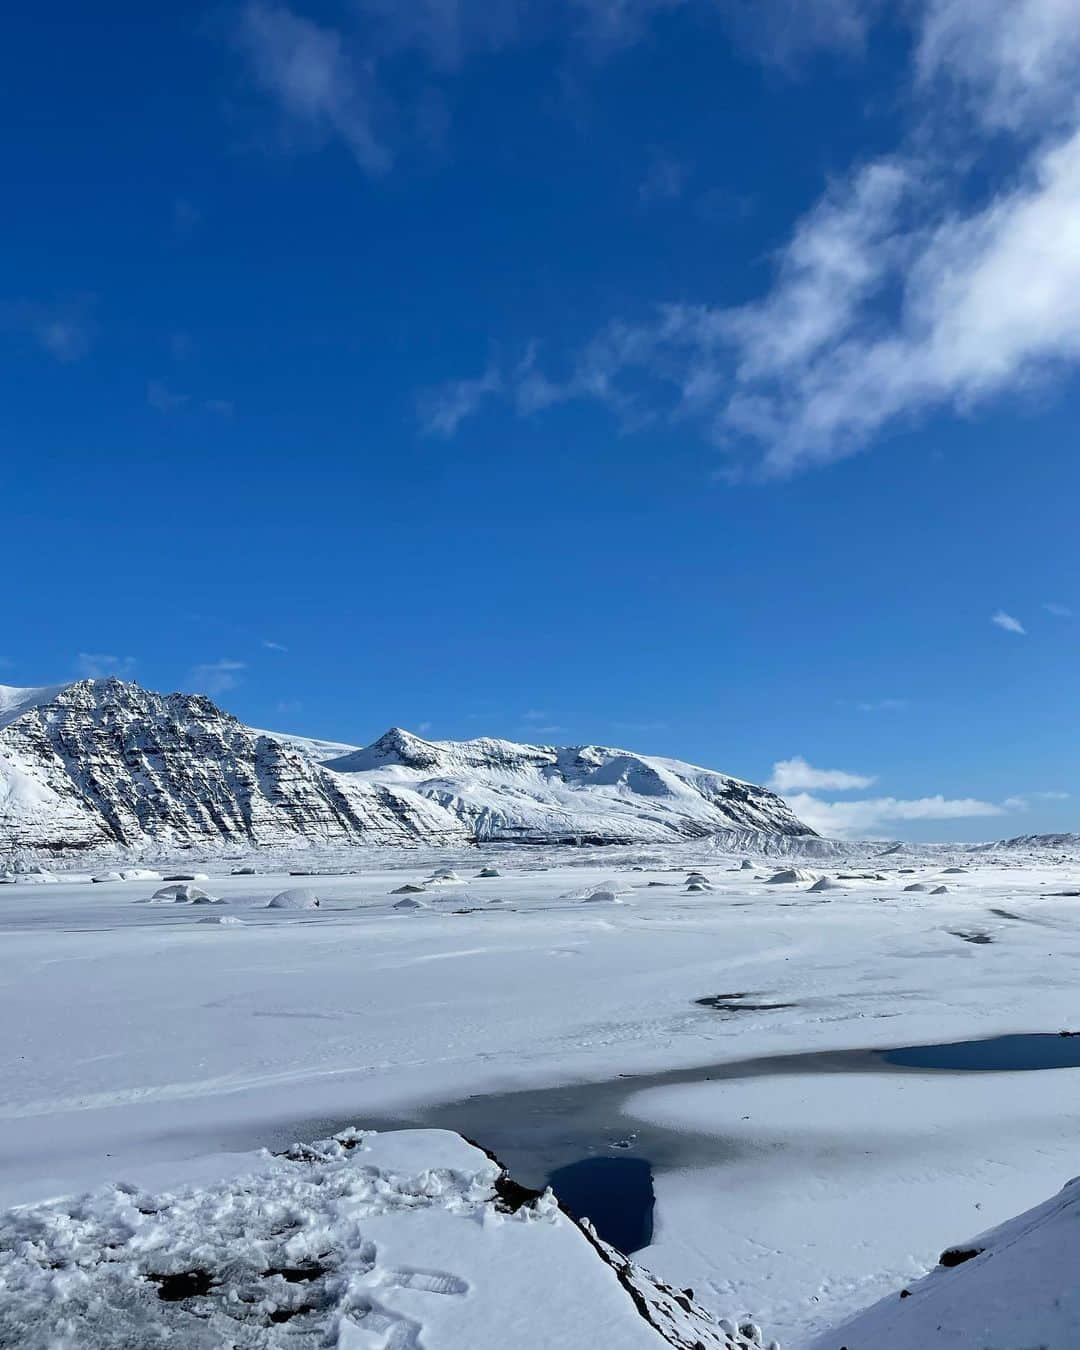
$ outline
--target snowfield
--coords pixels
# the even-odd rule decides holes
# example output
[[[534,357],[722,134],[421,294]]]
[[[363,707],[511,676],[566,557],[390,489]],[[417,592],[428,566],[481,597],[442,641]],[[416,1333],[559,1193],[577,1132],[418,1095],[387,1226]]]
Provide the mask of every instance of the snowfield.
[[[1077,1172],[1078,1073],[1071,1067],[966,1071],[893,1064],[873,1051],[1079,1029],[1074,992],[1080,945],[1080,857],[1065,844],[977,850],[846,846],[839,857],[792,860],[806,875],[770,884],[777,864],[707,847],[343,852],[301,880],[265,857],[156,859],[160,880],[24,879],[0,888],[3,959],[0,1000],[5,1090],[0,1108],[0,1205],[33,1205],[119,1182],[157,1190],[218,1157],[327,1137],[349,1127],[457,1129],[495,1152],[520,1182],[536,1187],[586,1161],[645,1171],[648,1214],[632,1216],[647,1236],[633,1259],[722,1318],[751,1319],[790,1350],[871,1344],[828,1340],[830,1330],[932,1270],[941,1251],[1045,1201]],[[211,908],[191,902],[143,903],[181,872],[222,903]],[[316,895],[318,908],[267,908],[274,896],[300,888]],[[1075,1350],[1074,1332],[1049,1328],[1030,1343]],[[392,1266],[443,1270],[440,1261],[407,1257],[404,1237]],[[402,886],[423,907],[399,911]],[[579,1218],[604,1200],[576,1199]],[[813,891],[822,875],[837,887]]]

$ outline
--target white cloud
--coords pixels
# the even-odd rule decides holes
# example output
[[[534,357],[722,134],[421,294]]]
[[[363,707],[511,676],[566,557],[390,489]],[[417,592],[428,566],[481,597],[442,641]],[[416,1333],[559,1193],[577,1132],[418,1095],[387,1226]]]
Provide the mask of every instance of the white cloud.
[[[891,698],[882,698],[877,700],[857,702],[855,706],[858,711],[867,713],[876,712],[899,711],[907,708],[907,701],[903,699]]]
[[[98,330],[91,316],[95,300],[93,296],[82,296],[53,304],[22,302],[0,306],[0,320],[30,334],[40,347],[59,362],[68,363],[81,359],[88,353]]]
[[[643,206],[673,202],[681,198],[688,176],[688,166],[670,155],[655,153],[639,186],[638,193],[639,200]]]
[[[808,793],[797,793],[784,798],[799,818],[823,835],[833,837],[864,836],[891,822],[961,819],[1004,815],[1007,811],[1007,804],[998,804],[971,798],[947,799],[940,795],[907,800],[890,797],[838,802],[823,801]]]
[[[875,777],[836,769],[828,770],[814,768],[800,755],[789,760],[776,762],[773,767],[773,775],[768,785],[774,790],[784,794],[794,790],[807,789],[844,791],[868,788],[876,781]]]
[[[1003,610],[999,610],[991,616],[991,622],[1005,631],[1025,636],[1026,630],[1018,619]]]
[[[1075,0],[999,0],[995,3],[978,3],[971,0],[927,0],[917,56],[918,71],[924,85],[943,76],[964,91],[976,115],[993,127],[1012,129],[1069,115],[1076,107],[1076,69],[1080,54],[1080,28]]]
[[[418,732],[421,736],[426,736],[431,729],[433,724],[429,721],[420,721],[417,728]]]
[[[493,365],[480,377],[448,382],[421,395],[417,405],[422,428],[429,435],[449,436],[489,398],[502,392],[504,379]]]
[[[855,453],[883,431],[937,410],[964,416],[1001,397],[1028,395],[1080,363],[1080,104],[1075,76],[1080,60],[1080,27],[1075,0],[1019,0],[985,5],[966,0],[925,0],[908,8],[918,24],[910,93],[916,125],[891,153],[851,169],[805,214],[777,255],[774,282],[759,300],[735,307],[705,302],[661,305],[644,317],[613,320],[576,356],[569,377],[556,382],[533,367],[524,374],[483,392],[510,396],[524,415],[568,398],[589,398],[609,405],[626,429],[660,419],[691,422],[732,457],[730,471],[782,476]],[[804,36],[818,24],[828,43],[859,43],[874,7],[855,3],[808,5],[791,3],[752,6],[767,31],[799,12]],[[649,6],[606,0],[594,7],[615,22],[638,16]],[[482,404],[476,398],[447,420],[447,435]],[[1015,153],[1002,153],[991,141],[1004,130],[1013,136]],[[965,111],[957,139],[956,92]]]
[[[252,3],[244,9],[237,33],[237,42],[247,57],[252,75],[260,87],[276,101],[284,120],[284,129],[291,138],[302,136],[321,144],[334,136],[344,142],[360,166],[373,175],[388,170],[393,156],[374,129],[376,92],[374,69],[370,57],[354,56],[340,31],[316,24],[280,4]]]
[[[263,640],[261,645],[265,649],[281,653],[288,653],[288,647],[278,642],[270,640]]]
[[[190,401],[190,395],[179,393],[172,390],[161,380],[150,380],[147,385],[146,398],[148,406],[162,413],[168,413],[176,411],[185,406]]]
[[[246,669],[246,663],[228,658],[221,658],[215,662],[201,664],[193,668],[189,676],[189,682],[199,691],[211,695],[217,695],[236,687],[240,681],[240,673]]]
[[[113,677],[123,679],[130,678],[136,663],[132,656],[121,657],[106,654],[79,652],[77,658],[77,668],[81,676],[88,678],[104,678]]]
[[[1057,617],[1073,617],[1074,611],[1067,605],[1057,602],[1044,602],[1042,608],[1047,612]]]

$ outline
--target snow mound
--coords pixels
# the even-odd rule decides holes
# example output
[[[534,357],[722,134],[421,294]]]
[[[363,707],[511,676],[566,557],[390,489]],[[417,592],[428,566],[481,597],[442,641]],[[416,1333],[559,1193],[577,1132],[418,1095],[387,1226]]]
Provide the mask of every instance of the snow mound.
[[[927,892],[931,889],[927,884],[917,882],[908,885],[903,888],[905,893],[914,892]]]
[[[967,869],[961,866],[951,866],[943,869],[943,875],[958,874],[966,874]]]
[[[452,884],[460,882],[462,879],[453,869],[447,868],[443,868],[435,871],[429,879],[428,884]]]
[[[814,893],[835,890],[840,890],[844,889],[843,884],[829,877],[821,877],[808,887],[808,891]]]
[[[740,863],[739,870],[748,871],[752,871],[754,868],[754,864],[748,859],[743,859]]]
[[[694,871],[687,874],[686,881],[687,885],[691,884],[708,885],[708,879],[703,873]]]
[[[921,1280],[882,1301],[815,1341],[812,1350],[924,1350],[941,1345],[953,1350],[1072,1350],[1080,1344],[1080,1283],[1074,1277],[1080,1261],[1080,1177],[1068,1183],[1056,1197],[971,1240],[943,1251],[939,1266]]]
[[[605,888],[597,888],[583,898],[582,903],[621,904],[625,903],[618,896],[613,889]]]
[[[237,876],[248,876],[257,875],[256,868],[249,866],[233,869],[232,875]]]
[[[179,883],[160,888],[151,898],[152,903],[218,904],[223,902],[196,886],[186,883]]]
[[[246,926],[243,920],[233,916],[208,916],[199,919],[197,923],[230,927],[237,926]]]
[[[209,880],[208,874],[200,872],[182,872],[165,875],[162,879],[168,882],[190,882],[205,881]]]
[[[702,893],[711,891],[711,887],[708,883],[700,881],[692,881],[686,887],[687,893]]]
[[[497,868],[491,867],[485,867],[476,874],[480,878],[493,878],[498,877],[501,875]]]
[[[815,880],[815,874],[800,868],[790,868],[777,872],[767,879],[766,884],[794,884],[800,882],[810,882]]]
[[[281,892],[276,895],[267,903],[266,908],[276,909],[303,910],[318,908],[320,904],[319,898],[312,890],[305,888],[293,888]]]
[[[948,887],[943,884],[933,888],[929,894],[936,895],[948,894]]]
[[[411,895],[424,893],[427,888],[423,885],[408,883],[396,889],[391,894],[402,895]]]
[[[283,1155],[251,1154],[221,1164],[220,1180],[150,1193],[130,1184],[107,1186],[89,1195],[18,1209],[0,1217],[0,1344],[27,1350],[107,1350],[162,1346],[209,1350],[238,1345],[260,1350],[389,1349],[495,1350],[541,1344],[566,1350],[746,1349],[755,1342],[723,1328],[688,1295],[659,1282],[563,1214],[550,1190],[541,1195],[510,1183],[498,1164],[454,1134],[434,1129],[375,1135],[351,1130],[313,1145],[296,1145]],[[221,1177],[227,1166],[245,1171]]]
[[[429,907],[424,901],[408,896],[394,903],[394,909],[406,911],[413,910],[428,909]]]

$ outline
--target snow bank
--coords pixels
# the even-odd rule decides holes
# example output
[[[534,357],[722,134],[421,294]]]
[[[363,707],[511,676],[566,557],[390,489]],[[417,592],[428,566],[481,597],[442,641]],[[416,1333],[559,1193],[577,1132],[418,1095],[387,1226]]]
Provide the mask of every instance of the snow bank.
[[[1080,1343],[1080,1286],[1074,1277],[1080,1260],[1080,1177],[1068,1183],[1056,1197],[980,1236],[944,1251],[939,1266],[925,1278],[902,1289],[814,1342],[813,1350],[921,1350],[940,1345],[955,1350],[1074,1350]]]
[[[0,1219],[0,1343],[26,1350],[181,1345],[187,1350],[220,1350],[228,1345],[309,1350],[333,1344],[345,1350],[424,1346],[424,1350],[556,1350],[660,1350],[664,1345],[699,1350],[746,1350],[761,1339],[726,1331],[684,1293],[663,1285],[564,1215],[550,1192],[540,1195],[513,1184],[494,1161],[453,1133],[427,1129],[377,1135],[350,1130],[313,1145],[296,1145],[284,1155],[249,1154],[232,1159],[239,1173],[201,1185],[182,1185],[154,1194],[132,1184],[109,1185],[89,1195],[13,1211]]]
[[[815,880],[815,874],[804,869],[798,868],[790,868],[777,872],[767,879],[767,884],[794,884],[800,882],[811,882]]]

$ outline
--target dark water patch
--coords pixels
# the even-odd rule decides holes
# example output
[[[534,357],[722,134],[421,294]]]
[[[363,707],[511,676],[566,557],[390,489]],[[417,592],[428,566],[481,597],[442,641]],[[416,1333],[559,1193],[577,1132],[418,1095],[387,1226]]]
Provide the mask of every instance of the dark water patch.
[[[163,1301],[181,1301],[188,1298],[206,1295],[214,1285],[214,1279],[208,1271],[198,1269],[190,1271],[164,1275],[150,1274],[147,1278],[158,1285],[158,1297]]]
[[[527,1197],[551,1183],[573,1212],[583,1210],[612,1245],[638,1240],[644,1230],[645,1192],[652,1189],[652,1177],[676,1169],[715,1168],[763,1147],[722,1134],[724,1115],[738,1112],[736,1097],[718,1105],[717,1128],[711,1131],[669,1127],[629,1116],[624,1105],[631,1096],[648,1090],[706,1083],[737,1083],[758,1077],[817,1076],[824,1093],[830,1076],[911,1070],[996,1071],[1080,1067],[1080,1033],[1009,1035],[947,1045],[825,1051],[759,1057],[641,1074],[624,1073],[602,1081],[473,1095],[456,1101],[418,1105],[396,1114],[375,1115],[361,1103],[346,1117],[300,1117],[261,1134],[258,1144],[287,1151],[296,1139],[321,1139],[353,1126],[381,1131],[422,1127],[451,1130],[477,1142],[509,1170],[512,1185]],[[250,1134],[215,1138],[215,1146],[228,1149],[253,1146]],[[735,1011],[745,1007],[745,991],[723,996]],[[292,1148],[290,1156],[304,1157],[304,1148]],[[608,1222],[615,1222],[618,1237],[612,1237]],[[633,1201],[620,1195],[629,1188]]]
[[[968,943],[976,945],[988,945],[993,943],[994,939],[990,934],[980,931],[948,930],[951,936],[955,936]]]
[[[628,1255],[650,1244],[653,1232],[653,1213],[655,1201],[651,1165],[641,1157],[593,1156],[561,1167],[549,1174],[547,1181],[563,1206],[576,1218],[590,1220],[603,1240]]]
[[[729,1013],[769,1011],[795,1008],[798,1004],[787,1002],[747,1002],[748,995],[743,993],[719,994],[694,999],[695,1004],[718,1012]]]
[[[908,1068],[955,1071],[1000,1072],[1030,1071],[1080,1067],[1080,1034],[1068,1032],[1007,1035],[986,1039],[942,1044],[903,1047],[879,1052],[882,1059],[891,1064]]]

